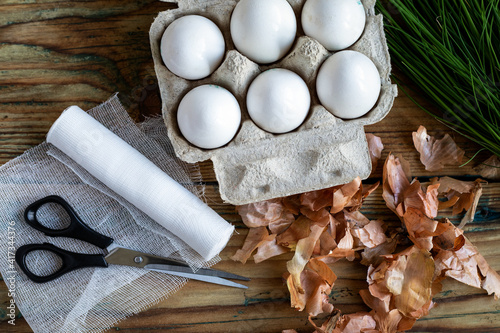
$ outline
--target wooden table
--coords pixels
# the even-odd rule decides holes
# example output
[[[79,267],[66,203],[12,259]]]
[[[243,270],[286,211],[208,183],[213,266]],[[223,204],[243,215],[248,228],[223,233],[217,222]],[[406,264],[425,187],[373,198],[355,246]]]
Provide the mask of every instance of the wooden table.
[[[174,5],[151,0],[64,1],[44,0],[1,0],[0,12],[0,165],[43,141],[51,124],[67,106],[76,104],[86,109],[96,106],[116,91],[134,119],[140,120],[142,116],[161,113],[149,45],[148,29],[157,13]],[[291,255],[283,255],[256,265],[251,260],[245,265],[231,261],[229,257],[242,245],[247,231],[233,207],[221,201],[211,163],[203,162],[201,167],[210,205],[227,220],[236,226],[239,234],[233,237],[221,256],[223,260],[215,267],[250,277],[249,290],[233,289],[192,281],[183,289],[159,304],[139,314],[134,314],[107,331],[148,332],[279,332],[283,329],[294,328],[301,332],[312,332],[312,327],[307,322],[307,315],[290,308],[288,291],[281,278]],[[390,114],[380,123],[367,127],[366,131],[381,137],[385,146],[383,159],[391,152],[402,155],[411,162],[413,175],[425,179],[436,174],[475,179],[473,165],[489,156],[482,154],[472,163],[462,168],[450,167],[436,173],[425,172],[412,143],[411,132],[424,124],[432,135],[450,133],[470,157],[479,149],[476,145],[452,132],[415,107],[401,92]],[[413,332],[500,332],[500,304],[484,292],[451,280],[445,280],[442,292],[435,299],[439,306],[415,325]],[[484,255],[494,269],[500,270],[500,183],[489,183],[485,187],[474,222],[465,226],[466,234]],[[365,287],[366,269],[359,264],[341,261],[332,268],[338,276],[332,295],[335,305],[347,313],[366,309],[357,293]],[[397,224],[397,218],[386,208],[379,189],[367,201],[362,210],[369,218],[382,218],[390,224]],[[5,314],[8,299],[6,284],[0,283],[0,332],[32,332],[23,318],[17,318],[15,327],[7,324]],[[381,178],[380,162],[371,182]]]

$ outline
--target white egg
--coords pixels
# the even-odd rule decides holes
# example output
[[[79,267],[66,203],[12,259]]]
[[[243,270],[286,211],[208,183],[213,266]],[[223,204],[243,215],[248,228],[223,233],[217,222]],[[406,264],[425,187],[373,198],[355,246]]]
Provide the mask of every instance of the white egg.
[[[365,26],[366,16],[363,5],[360,0],[307,0],[302,10],[301,19],[303,29],[306,35],[318,40],[327,50],[334,51],[345,49],[355,43],[361,35]]]
[[[232,140],[239,128],[241,120],[241,113],[239,105],[235,97],[227,90],[221,87],[213,85],[202,85],[191,90],[184,96],[179,105],[177,115],[177,120],[179,128],[183,136],[192,144],[198,147],[206,149],[211,149],[220,147],[226,144]]]
[[[302,124],[308,114],[310,105],[310,96],[308,88],[306,84],[300,76],[290,70],[282,69],[272,69],[262,73],[254,79],[249,88],[246,99],[248,112],[251,118],[258,126],[267,131],[273,133],[286,133],[296,128]]]
[[[277,61],[284,56],[291,47],[295,39],[297,26],[295,15],[291,6],[286,0],[240,0],[233,11],[230,23],[230,28],[232,39],[236,48],[244,55],[253,61],[262,64],[266,64]]]
[[[168,26],[163,35],[161,41],[161,55],[164,63],[171,72],[180,77],[190,80],[195,80],[210,76],[221,63],[223,59],[225,51],[225,44],[223,36],[217,25],[210,20],[202,16],[196,15],[189,15],[178,18]]]
[[[316,82],[316,88],[319,99],[322,105],[333,114],[338,117],[346,119],[358,118],[371,110],[377,101],[380,93],[381,85],[380,75],[374,63],[365,55],[356,51],[346,50],[334,54],[325,61],[319,70]]]

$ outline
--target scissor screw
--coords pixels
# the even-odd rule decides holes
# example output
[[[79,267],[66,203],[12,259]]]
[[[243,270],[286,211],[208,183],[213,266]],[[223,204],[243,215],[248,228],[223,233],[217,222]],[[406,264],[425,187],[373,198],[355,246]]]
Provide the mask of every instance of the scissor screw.
[[[141,263],[143,262],[143,258],[141,256],[137,256],[134,258],[134,262],[137,263]]]

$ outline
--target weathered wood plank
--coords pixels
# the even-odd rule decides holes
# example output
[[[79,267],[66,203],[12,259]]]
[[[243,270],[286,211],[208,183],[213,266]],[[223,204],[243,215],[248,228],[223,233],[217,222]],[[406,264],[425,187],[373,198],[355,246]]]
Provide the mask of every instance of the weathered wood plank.
[[[155,76],[149,45],[149,27],[158,12],[175,7],[175,4],[146,0],[142,1],[125,1],[59,2],[47,1],[32,3],[13,1],[2,5],[0,19],[0,122],[0,142],[5,144],[0,153],[0,165],[21,154],[27,149],[43,141],[51,124],[66,107],[76,104],[86,109],[96,106],[116,92],[120,92],[120,98],[135,119],[139,117],[140,94],[148,84],[148,79]]]

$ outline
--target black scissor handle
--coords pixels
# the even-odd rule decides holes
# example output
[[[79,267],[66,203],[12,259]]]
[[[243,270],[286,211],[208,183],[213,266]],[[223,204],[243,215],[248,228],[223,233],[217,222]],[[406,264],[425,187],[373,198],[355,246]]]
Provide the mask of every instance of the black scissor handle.
[[[84,223],[69,204],[62,198],[53,194],[41,199],[33,203],[27,207],[24,213],[25,221],[32,227],[44,233],[45,235],[55,237],[67,237],[82,240],[97,246],[103,249],[110,245],[114,240],[93,230]],[[48,203],[54,203],[60,205],[66,211],[70,218],[70,225],[63,229],[52,229],[44,226],[37,220],[37,212],[40,207]]]
[[[103,255],[93,255],[76,253],[64,250],[48,243],[44,243],[42,244],[32,244],[24,245],[18,248],[15,255],[15,260],[23,272],[27,275],[29,279],[37,283],[44,283],[55,279],[73,270],[86,267],[109,267]],[[59,256],[62,260],[62,265],[60,269],[50,275],[42,276],[37,275],[30,271],[26,262],[26,258],[29,253],[33,251],[38,251],[41,250],[49,251]]]

